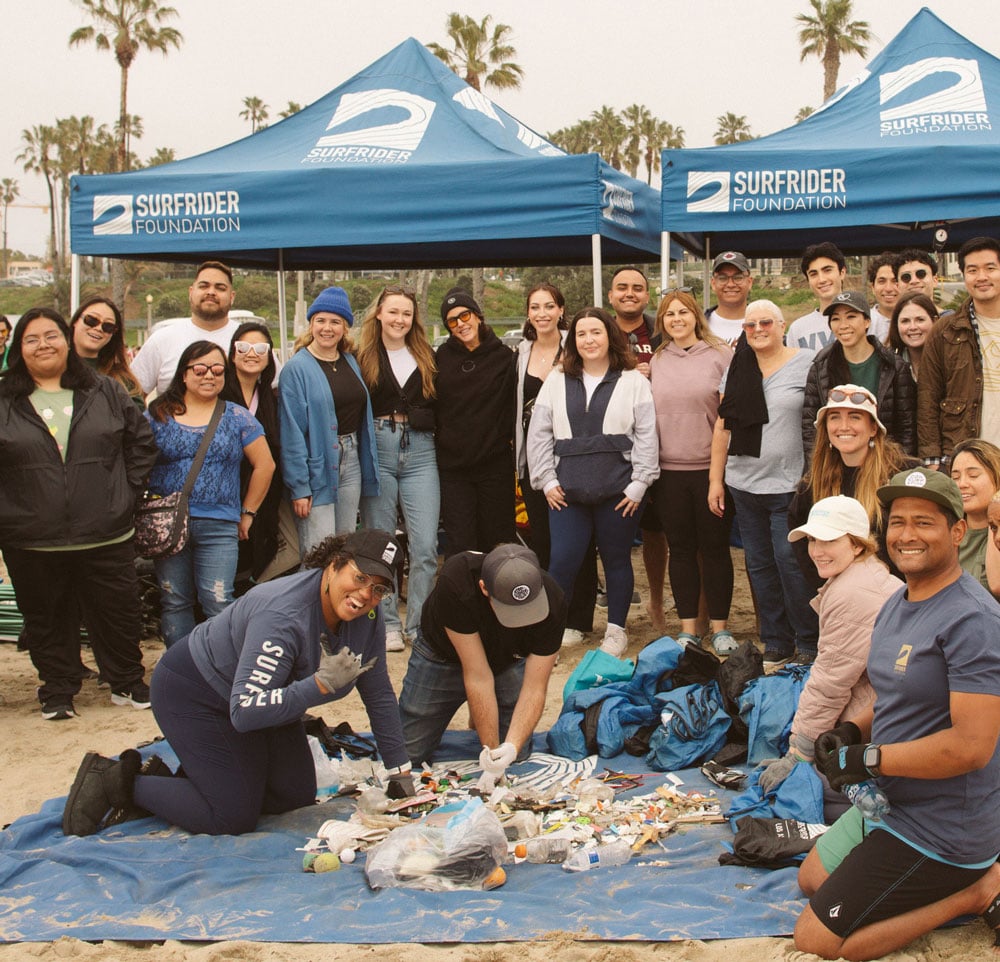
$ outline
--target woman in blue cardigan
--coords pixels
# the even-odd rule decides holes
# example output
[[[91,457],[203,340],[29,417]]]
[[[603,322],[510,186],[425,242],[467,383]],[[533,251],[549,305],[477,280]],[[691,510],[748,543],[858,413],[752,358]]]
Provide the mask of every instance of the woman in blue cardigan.
[[[331,534],[348,534],[356,529],[360,497],[379,495],[379,480],[371,402],[355,358],[348,330],[354,320],[347,294],[340,286],[324,289],[306,312],[310,326],[287,365],[281,370],[279,392],[282,473],[296,519],[302,556]]]

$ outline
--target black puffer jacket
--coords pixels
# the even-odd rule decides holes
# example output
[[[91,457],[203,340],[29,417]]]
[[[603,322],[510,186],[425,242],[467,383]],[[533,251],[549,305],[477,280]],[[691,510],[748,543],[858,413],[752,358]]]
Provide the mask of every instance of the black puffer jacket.
[[[874,348],[880,363],[879,385],[876,397],[879,419],[886,428],[888,437],[895,441],[907,454],[916,455],[916,386],[906,362],[870,335],[866,338]],[[830,390],[839,385],[852,383],[848,366],[840,343],[834,340],[816,354],[807,378],[802,413],[803,442],[806,465],[810,463],[815,434],[815,419],[818,410],[825,405]]]
[[[133,525],[134,508],[158,454],[149,424],[118,382],[99,374],[93,386],[75,390],[65,464],[49,431],[28,397],[0,397],[0,547],[31,548],[89,544],[107,541],[126,534]]]

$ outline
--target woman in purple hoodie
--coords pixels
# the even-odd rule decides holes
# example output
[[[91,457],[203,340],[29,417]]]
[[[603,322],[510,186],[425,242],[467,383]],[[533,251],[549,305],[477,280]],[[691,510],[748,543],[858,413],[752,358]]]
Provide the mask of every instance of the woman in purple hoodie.
[[[728,655],[738,647],[727,626],[733,590],[733,570],[729,547],[733,510],[729,498],[722,518],[712,513],[708,506],[709,470],[712,438],[720,400],[719,385],[733,355],[732,349],[710,332],[703,313],[689,291],[680,289],[668,292],[657,310],[656,330],[663,337],[649,368],[659,437],[660,476],[653,491],[670,548],[669,577],[681,625],[678,641],[701,644],[695,634],[700,594],[704,589],[711,626],[710,644],[717,654]]]

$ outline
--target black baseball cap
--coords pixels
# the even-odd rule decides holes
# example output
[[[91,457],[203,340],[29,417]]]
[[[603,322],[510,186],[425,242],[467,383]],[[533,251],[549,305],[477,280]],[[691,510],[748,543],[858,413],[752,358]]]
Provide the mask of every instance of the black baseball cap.
[[[351,555],[359,570],[368,575],[383,577],[389,580],[394,587],[398,587],[398,579],[403,559],[403,551],[395,537],[387,532],[379,529],[361,529],[348,536],[344,546],[345,552]]]

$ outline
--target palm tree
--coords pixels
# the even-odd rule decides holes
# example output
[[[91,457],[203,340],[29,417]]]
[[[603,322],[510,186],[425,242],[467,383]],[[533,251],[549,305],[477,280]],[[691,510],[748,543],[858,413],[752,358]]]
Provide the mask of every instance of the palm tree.
[[[609,105],[604,105],[598,110],[593,111],[590,119],[593,125],[593,132],[595,143],[595,148],[614,168],[621,169],[622,163],[622,152],[627,131],[624,123],[618,114]]]
[[[511,42],[511,27],[498,23],[492,26],[492,16],[487,15],[478,23],[467,15],[451,13],[447,20],[446,31],[452,46],[450,50],[436,43],[427,44],[429,50],[478,92],[484,86],[499,89],[516,89],[520,87],[524,69],[512,60],[518,54]]]
[[[300,103],[289,100],[286,109],[279,112],[279,116],[281,119],[285,119],[299,112],[303,109]]]
[[[800,108],[795,117],[795,123],[800,123],[815,112],[814,108],[810,106],[805,106]]]
[[[243,99],[244,110],[240,112],[239,117],[250,122],[252,130],[252,134],[267,126],[266,122],[268,118],[268,106],[263,102],[261,98],[254,96],[248,96]]]
[[[120,69],[118,144],[118,170],[127,170],[129,161],[127,140],[128,122],[127,98],[128,84],[128,72],[141,48],[166,54],[170,47],[179,48],[184,37],[176,28],[163,24],[179,15],[174,7],[160,5],[156,0],[80,0],[81,6],[94,23],[77,28],[69,38],[70,46],[93,42],[99,50],[112,50]]]
[[[55,181],[56,165],[54,156],[56,149],[56,132],[54,127],[45,125],[37,125],[31,128],[23,130],[21,136],[23,148],[16,160],[22,163],[25,171],[38,173],[44,177],[49,195],[50,234],[49,241],[49,256],[53,266],[54,282],[58,283],[60,276],[60,267],[57,248]]]
[[[8,227],[8,208],[19,195],[19,186],[17,181],[12,178],[3,178],[0,182],[0,212],[2,212],[2,271],[0,277],[6,278],[8,266],[7,231]]]
[[[638,168],[643,156],[642,143],[646,126],[653,118],[648,108],[638,104],[632,104],[622,111],[622,119],[626,128],[626,138],[623,148],[623,158],[626,172],[633,177],[637,176]]]
[[[156,151],[146,162],[146,167],[153,167],[174,162],[176,159],[176,151],[172,148],[159,147]]]
[[[567,128],[561,128],[546,136],[548,140],[568,153],[575,154],[589,153],[596,149],[594,133],[594,126],[591,120],[585,119]]]
[[[738,116],[731,112],[717,117],[717,128],[714,135],[716,145],[732,144],[752,139],[750,128],[745,115]]]
[[[822,60],[824,73],[823,96],[824,101],[830,98],[836,90],[842,53],[855,53],[862,57],[867,56],[867,44],[873,38],[868,21],[852,21],[852,0],[809,0],[815,14],[798,14],[795,19],[800,24],[799,39],[801,46],[800,62],[813,54]]]
[[[653,174],[660,169],[661,162],[661,151],[665,149],[683,148],[685,141],[685,130],[681,127],[675,127],[668,122],[662,121],[654,117],[650,117],[642,130],[645,144],[645,153],[644,158],[647,171],[647,184],[651,184]]]
[[[119,145],[124,141],[126,161],[125,170],[131,170],[137,158],[131,149],[131,138],[141,139],[144,132],[142,117],[135,114],[127,114],[124,118],[124,126],[121,118],[115,123],[115,132]]]

